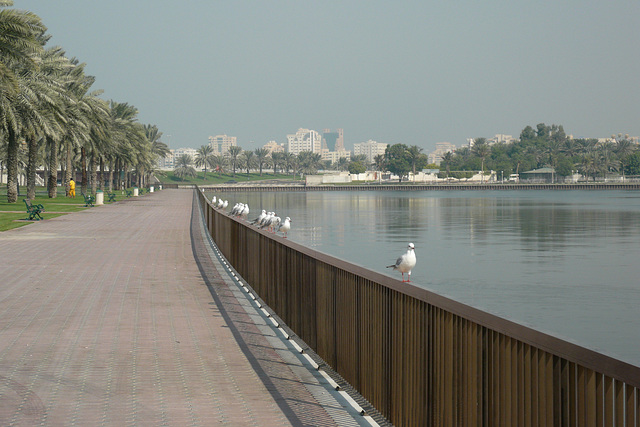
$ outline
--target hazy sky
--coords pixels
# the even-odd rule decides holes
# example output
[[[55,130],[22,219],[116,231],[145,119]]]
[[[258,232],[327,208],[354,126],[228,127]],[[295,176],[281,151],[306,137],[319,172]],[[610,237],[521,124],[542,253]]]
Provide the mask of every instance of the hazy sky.
[[[87,73],[97,77],[94,89],[105,89],[104,98],[137,106],[140,122],[157,125],[171,148],[196,147],[208,143],[209,135],[224,134],[236,136],[242,149],[256,149],[270,140],[283,141],[300,127],[318,130],[343,128],[346,148],[367,140],[422,146],[429,153],[437,142],[446,141],[460,146],[468,137],[491,137],[499,133],[518,135],[525,126],[541,123],[563,125],[566,132],[577,137],[606,137],[619,132],[640,136],[640,0],[555,0],[351,1],[138,0],[15,0],[15,8],[30,10],[41,17],[53,37],[49,45],[58,45],[87,65]]]

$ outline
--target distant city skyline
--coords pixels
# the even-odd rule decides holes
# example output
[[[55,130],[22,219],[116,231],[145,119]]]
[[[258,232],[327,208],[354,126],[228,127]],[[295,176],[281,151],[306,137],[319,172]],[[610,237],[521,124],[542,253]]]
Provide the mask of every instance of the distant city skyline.
[[[640,135],[640,68],[638,20],[640,4],[637,0],[565,0],[561,2],[429,2],[372,0],[345,2],[169,2],[165,0],[114,0],[106,2],[31,0],[15,0],[15,8],[30,10],[42,18],[52,37],[49,46],[59,45],[71,56],[87,64],[86,73],[97,78],[93,89],[104,89],[102,97],[138,107],[140,123],[156,125],[170,147],[200,147],[214,134],[236,135],[238,146],[252,150],[274,140],[282,144],[287,135],[301,127],[311,129],[343,129],[346,148],[371,139],[389,144],[402,143],[432,151],[438,141],[462,145],[467,139],[504,134],[518,136],[523,128],[541,123],[563,125],[567,133],[580,137],[606,138],[613,133]]]

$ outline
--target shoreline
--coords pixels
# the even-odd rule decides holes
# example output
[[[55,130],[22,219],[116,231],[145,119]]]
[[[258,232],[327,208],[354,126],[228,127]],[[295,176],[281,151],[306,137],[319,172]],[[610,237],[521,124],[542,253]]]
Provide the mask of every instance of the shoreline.
[[[474,191],[499,190],[503,191],[514,190],[633,190],[640,190],[640,183],[573,183],[569,184],[559,183],[538,183],[534,184],[520,183],[496,183],[474,184],[463,183],[449,184],[370,184],[352,185],[317,185],[311,186],[302,184],[290,184],[280,185],[272,183],[267,185],[255,184],[197,185],[201,190],[227,192],[276,191],[452,191]],[[163,184],[164,188],[194,188],[196,185]]]

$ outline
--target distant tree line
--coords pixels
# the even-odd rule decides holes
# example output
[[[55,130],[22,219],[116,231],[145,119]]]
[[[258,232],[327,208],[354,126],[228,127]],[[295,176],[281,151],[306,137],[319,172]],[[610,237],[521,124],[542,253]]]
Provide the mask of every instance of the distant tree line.
[[[536,127],[526,126],[522,131],[518,141],[511,143],[498,143],[489,145],[485,138],[476,138],[471,148],[463,147],[454,152],[446,153],[440,166],[441,175],[455,177],[451,171],[501,171],[505,176],[545,167],[554,168],[557,176],[565,177],[577,172],[588,178],[594,179],[616,173],[623,175],[640,175],[640,153],[637,145],[631,142],[628,135],[612,135],[608,142],[600,142],[596,139],[572,139],[567,137],[562,125],[547,125],[540,123]]]
[[[600,142],[596,139],[572,139],[567,137],[562,125],[546,125],[540,122],[535,129],[529,125],[523,129],[517,142],[509,143],[500,143],[489,145],[484,137],[475,139],[472,148],[464,147],[444,156],[441,167],[446,170],[461,171],[483,171],[488,170],[501,171],[506,175],[547,167],[554,168],[558,176],[565,177],[577,172],[589,178],[605,177],[609,174],[639,175],[637,145],[632,143],[627,135],[613,135],[608,142]]]

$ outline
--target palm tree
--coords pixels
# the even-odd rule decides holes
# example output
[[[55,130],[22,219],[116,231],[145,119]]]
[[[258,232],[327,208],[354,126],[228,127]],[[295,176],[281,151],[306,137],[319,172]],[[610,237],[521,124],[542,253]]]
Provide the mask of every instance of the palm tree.
[[[231,146],[228,150],[227,154],[230,160],[231,165],[232,165],[233,176],[235,179],[236,169],[236,168],[238,164],[238,158],[241,152],[243,151],[241,147],[237,146]]]
[[[385,167],[385,159],[384,155],[380,154],[375,156],[373,160],[374,160],[373,164],[376,170],[380,172],[384,171]]]
[[[481,159],[481,171],[482,169],[481,181],[484,182],[484,165],[485,159],[490,155],[491,151],[489,146],[484,138],[477,138],[474,142],[472,149],[474,155]]]
[[[254,155],[256,154],[252,151],[243,151],[241,154],[241,161],[246,168],[247,172],[247,176],[249,175],[250,171],[250,170],[253,166],[255,160]]]
[[[277,174],[278,168],[281,165],[283,170],[284,168],[285,156],[285,152],[272,152],[271,155],[273,167],[273,170],[274,176]]]
[[[159,131],[156,125],[144,125],[145,133],[147,140],[151,143],[151,147],[150,147],[154,165],[157,165],[158,160],[163,159],[170,153],[168,146],[160,140],[163,134],[163,133]],[[155,166],[148,171],[153,175],[158,172],[157,168]]]
[[[225,156],[217,155],[213,155],[211,158],[210,165],[213,169],[217,171],[219,176],[224,172],[225,168],[227,165],[227,160]]]
[[[268,161],[269,150],[265,148],[259,148],[254,150],[255,155],[257,164],[258,164],[260,176],[262,176],[263,168],[264,164]]]
[[[46,30],[39,17],[30,12],[15,10],[0,10],[0,129],[7,139],[7,200],[11,203],[16,202],[18,197],[17,182],[18,160],[17,156],[20,137],[27,131],[34,132],[42,132],[47,126],[47,120],[39,108],[39,104],[42,100],[38,93],[31,93],[35,80],[36,62],[42,55],[43,48],[39,38]],[[0,6],[10,6],[12,2],[3,2]]]
[[[412,146],[411,146],[406,150],[406,154],[409,159],[411,166],[413,174],[414,181],[415,183],[416,170],[420,157],[421,153],[423,149],[415,145]]]
[[[196,167],[204,167],[204,174],[203,178],[206,182],[206,176],[207,168],[210,164],[213,153],[213,147],[210,145],[203,145],[198,149],[196,150],[196,154],[195,163]]]
[[[448,181],[448,179],[450,172],[450,167],[453,160],[454,154],[453,152],[449,151],[442,156],[442,160],[446,168],[446,177]]]
[[[184,177],[196,177],[197,173],[195,169],[191,165],[193,164],[193,160],[191,156],[187,154],[182,154],[184,155],[179,156],[176,162],[174,172],[176,176],[180,178],[184,181]]]
[[[312,174],[317,172],[321,165],[321,155],[318,153],[314,153],[310,151],[303,151],[298,154],[299,169],[301,173],[308,174]]]
[[[621,166],[623,183],[625,179],[625,169],[624,169],[627,158],[630,155],[635,151],[635,147],[628,138],[628,135],[624,138],[620,138],[616,140],[615,151]]]

